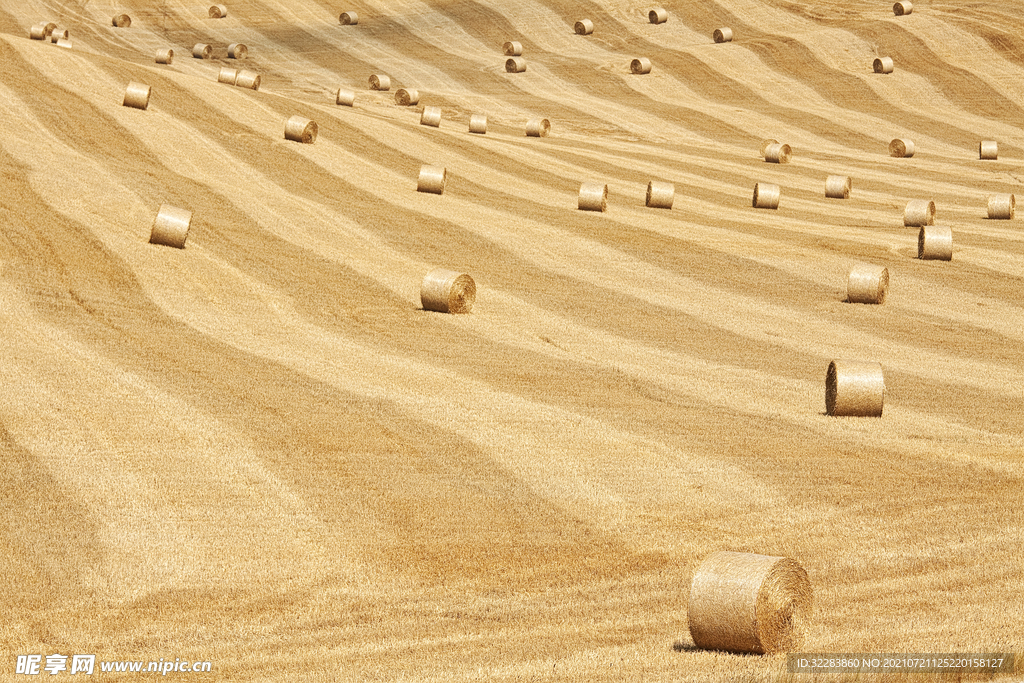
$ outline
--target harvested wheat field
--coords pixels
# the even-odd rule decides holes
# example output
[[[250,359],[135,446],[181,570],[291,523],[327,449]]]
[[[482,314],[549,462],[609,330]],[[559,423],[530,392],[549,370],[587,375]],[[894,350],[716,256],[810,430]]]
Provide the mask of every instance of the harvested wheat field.
[[[1024,222],[988,219],[988,197],[1024,193],[1024,20],[1018,0],[919,0],[901,17],[886,0],[668,0],[659,24],[634,0],[353,0],[235,0],[214,20],[209,5],[172,1],[0,0],[0,364],[0,517],[0,680],[36,655],[39,669],[91,653],[99,680],[137,680],[137,674],[100,671],[102,661],[211,662],[209,673],[171,671],[168,681],[853,681],[852,676],[788,674],[786,653],[748,654],[698,648],[687,624],[691,582],[705,558],[722,551],[793,560],[814,590],[800,653],[1020,653],[1011,682],[1024,675]],[[825,376],[833,361],[882,366],[877,418],[827,415]],[[464,315],[424,310],[420,286],[438,268],[473,278],[475,301]],[[937,226],[952,229],[952,260],[917,259],[919,229],[903,225],[909,200],[934,200]],[[848,274],[858,263],[887,269],[889,288],[882,304],[847,303]],[[250,88],[217,83],[231,44],[245,44]],[[172,239],[154,236],[154,222],[163,205],[189,216]],[[578,210],[581,184],[607,185],[606,211]],[[416,191],[421,167],[446,169],[444,194]],[[777,210],[755,209],[750,196],[755,185],[780,187]],[[670,209],[645,206],[650,183],[674,187]],[[507,74],[503,45],[518,42],[530,69]],[[760,149],[770,139],[791,147],[789,164],[768,163]],[[51,22],[70,33],[62,48],[29,33]],[[148,107],[123,106],[128,83],[149,86]],[[846,199],[824,196],[830,174],[852,179]],[[285,139],[291,119],[315,122],[312,139]],[[948,681],[931,674],[882,674],[865,680]],[[914,141],[913,157],[889,156],[895,139]],[[525,135],[528,120],[550,120],[546,137]],[[425,107],[441,109],[440,127],[419,125]],[[416,89],[419,104],[396,105],[396,89]],[[656,66],[644,76],[629,73],[638,54]],[[879,55],[899,65],[891,75],[872,72]],[[486,135],[469,133],[471,115],[486,116]],[[370,90],[373,74],[389,77],[393,91]],[[998,158],[978,158],[982,141],[998,143]],[[716,45],[712,32],[726,25],[734,39]],[[189,57],[194,45],[210,45],[210,59]],[[593,22],[592,35],[574,33],[581,18]]]

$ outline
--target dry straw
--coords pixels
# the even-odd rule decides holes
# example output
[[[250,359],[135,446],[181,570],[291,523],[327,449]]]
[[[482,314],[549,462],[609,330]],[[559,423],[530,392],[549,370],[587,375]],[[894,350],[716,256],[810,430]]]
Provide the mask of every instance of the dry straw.
[[[849,176],[831,175],[827,177],[825,188],[825,195],[827,198],[848,199],[852,189],[852,180]]]
[[[994,160],[998,159],[998,143],[995,141],[983,141],[979,143],[979,159],[984,160]]]
[[[228,46],[228,57],[235,59],[247,59],[248,53],[248,49],[246,45],[239,43],[233,43]]]
[[[409,89],[401,88],[396,91],[395,96],[396,105],[405,106],[411,106],[416,104],[419,102],[420,98],[418,91],[414,89]]]
[[[340,14],[339,20],[342,25],[358,25],[358,14],[353,11],[348,11]]]
[[[426,106],[421,114],[420,123],[422,125],[433,127],[439,127],[442,115],[442,111],[440,107],[432,106]]]
[[[952,257],[952,228],[941,226],[925,226],[920,229],[918,240],[918,258],[924,260],[935,260],[950,261]]]
[[[731,28],[724,27],[715,30],[713,34],[714,43],[720,43],[731,42],[733,38],[733,32]]]
[[[62,38],[57,40],[56,46],[69,49],[72,48],[72,42],[67,39]]]
[[[781,191],[778,185],[763,183],[756,183],[754,188],[753,197],[753,207],[758,208],[777,209],[779,205]]]
[[[192,212],[184,209],[167,204],[162,204],[159,210],[151,231],[150,243],[160,245],[168,246],[180,249],[184,248],[192,220]]]
[[[883,57],[881,58],[875,58],[873,62],[873,69],[874,73],[891,74],[894,70],[894,63],[892,57]]]
[[[649,22],[652,24],[661,24],[666,22],[668,18],[668,14],[666,10],[660,7],[652,8],[648,13]]]
[[[487,119],[486,115],[480,114],[473,114],[470,119],[469,126],[469,132],[476,134],[486,134],[487,128]]]
[[[472,277],[467,274],[443,269],[436,269],[425,276],[421,286],[421,303],[424,310],[455,314],[467,314],[471,312],[476,297],[476,287]]]
[[[369,87],[371,90],[382,91],[386,91],[390,90],[391,84],[390,79],[387,75],[374,74],[369,77]]]
[[[919,227],[933,224],[936,211],[934,201],[928,200],[910,200],[907,205],[904,214],[904,225],[908,227]]]
[[[833,360],[829,365],[826,377],[826,413],[831,416],[881,417],[883,410],[885,386],[882,366],[876,362]]]
[[[671,209],[674,201],[674,185],[671,183],[651,180],[647,186],[646,199],[645,203],[647,207],[658,208]]]
[[[988,219],[1002,219],[1006,220],[1014,218],[1015,208],[1015,194],[995,194],[988,197]]]
[[[886,298],[889,279],[888,271],[885,267],[869,264],[857,264],[851,269],[848,279],[848,302],[852,303],[875,304],[882,304]]]
[[[34,40],[44,40],[48,37],[47,33],[46,24],[35,24],[30,29],[30,38]]]
[[[790,163],[792,152],[791,147],[787,144],[774,143],[767,146],[764,150],[764,158],[766,162],[775,163]]]
[[[912,158],[915,152],[915,147],[913,141],[906,139],[893,139],[889,144],[889,152],[890,156],[898,158]]]
[[[902,16],[911,14],[913,7],[912,3],[908,0],[902,0],[897,2],[893,6],[893,11],[896,16]]]
[[[771,654],[799,649],[804,639],[805,624],[813,606],[813,592],[807,573],[796,561],[789,558],[737,552],[719,551],[708,556],[694,574],[687,608],[690,634],[696,646],[706,649],[746,653]]]
[[[632,59],[630,66],[630,70],[632,74],[649,74],[652,69],[652,64],[649,58],[643,57],[642,58]]]
[[[69,31],[66,29],[54,29],[50,35],[50,39],[52,43],[56,43],[62,39],[67,40],[69,37]]]
[[[199,59],[210,59],[212,55],[212,47],[208,44],[199,43],[193,46],[192,53],[193,57]]]
[[[161,64],[171,64],[173,61],[174,53],[173,49],[167,48],[157,51],[155,59],[156,63]]]
[[[148,107],[151,91],[151,86],[132,81],[126,86],[123,102],[123,106],[146,110]]]
[[[131,18],[126,14],[120,14],[112,17],[112,26],[119,28],[127,28],[131,26]]]
[[[604,212],[607,208],[607,185],[594,182],[583,182],[579,190],[578,207],[579,210]]]
[[[261,83],[261,76],[255,72],[247,70],[240,70],[238,73],[235,84],[236,86],[257,91],[260,89]]]
[[[535,118],[528,121],[526,127],[526,136],[531,137],[547,137],[550,131],[550,123],[548,119],[544,118]]]
[[[417,191],[427,193],[442,195],[446,186],[447,176],[447,171],[445,167],[429,165],[422,165],[418,176]]]
[[[355,92],[345,88],[339,88],[336,94],[336,104],[350,107],[354,106]]]
[[[228,13],[226,6],[222,4],[218,4],[216,5],[212,5],[209,9],[209,17],[215,19],[225,18]]]
[[[508,41],[503,44],[503,52],[505,56],[521,56],[523,51],[522,44],[516,41]]]
[[[287,120],[285,124],[285,139],[307,144],[311,144],[315,142],[318,132],[318,127],[316,123],[298,115],[294,115]]]
[[[509,73],[521,73],[526,71],[527,67],[525,59],[517,56],[515,57],[509,57],[505,63],[505,71]]]
[[[589,35],[593,33],[594,25],[590,19],[583,19],[576,22],[575,21],[574,30],[577,35]]]
[[[238,74],[238,70],[228,67],[221,67],[218,76],[218,82],[232,85],[236,84]]]

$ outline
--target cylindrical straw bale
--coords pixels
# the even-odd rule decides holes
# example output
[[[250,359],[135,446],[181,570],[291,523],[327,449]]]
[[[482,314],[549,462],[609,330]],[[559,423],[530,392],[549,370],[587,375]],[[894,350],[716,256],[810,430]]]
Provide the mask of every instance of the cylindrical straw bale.
[[[574,23],[574,30],[577,35],[589,35],[593,33],[594,25],[590,19],[582,19]]]
[[[888,270],[884,267],[871,264],[857,264],[851,269],[848,279],[848,299],[849,303],[882,304],[886,298],[889,279]]]
[[[503,51],[505,56],[521,56],[522,54],[523,48],[521,43],[516,41],[508,41],[503,44]]]
[[[533,137],[547,137],[550,131],[550,123],[548,119],[544,118],[535,118],[528,121],[526,127],[526,136]]]
[[[405,106],[411,106],[417,104],[420,98],[418,91],[414,89],[409,89],[401,88],[396,91],[395,96],[396,105]]]
[[[583,182],[579,190],[578,207],[579,210],[604,212],[607,208],[607,185],[595,182]]]
[[[852,187],[852,180],[849,176],[829,175],[826,181],[825,190],[825,196],[829,198],[849,199]]]
[[[350,107],[354,106],[355,92],[345,88],[339,88],[336,95],[336,104]]]
[[[46,27],[45,24],[35,24],[30,29],[30,38],[34,40],[45,40],[47,37]]]
[[[192,212],[184,209],[167,204],[162,204],[159,210],[151,231],[150,243],[172,247],[180,249],[184,248],[192,220]]]
[[[315,142],[318,132],[318,127],[316,123],[299,115],[294,115],[285,122],[285,139],[307,144],[311,144]]]
[[[421,303],[423,310],[455,314],[467,314],[471,312],[475,300],[476,292],[475,282],[468,274],[456,272],[444,269],[436,269],[425,276],[421,286]]]
[[[216,19],[225,18],[228,12],[226,6],[222,4],[219,4],[210,6],[209,11],[209,17]]]
[[[630,66],[630,70],[632,74],[649,74],[652,69],[652,64],[649,58],[643,57],[642,58],[632,59]]]
[[[648,12],[649,22],[652,24],[661,24],[666,22],[668,18],[668,13],[664,8],[659,7],[653,8]]]
[[[342,25],[358,25],[358,14],[353,11],[348,11],[340,14],[339,20]]]
[[[248,53],[248,49],[245,44],[237,43],[233,43],[228,46],[228,57],[235,59],[247,59]]]
[[[806,571],[794,559],[747,553],[720,551],[707,556],[692,578],[688,607],[689,630],[694,643],[700,648],[745,653],[770,654],[798,649],[803,642],[806,622],[813,607],[813,591]]]
[[[59,41],[57,40],[65,39],[65,40],[69,38],[69,31],[66,29],[54,29],[50,35],[50,39],[53,44]]]
[[[132,81],[127,85],[124,96],[123,102],[123,106],[146,110],[149,103],[151,91],[151,86]]]
[[[790,163],[792,151],[788,144],[775,143],[770,145],[766,148],[764,153],[765,161],[772,163]]]
[[[53,32],[57,29],[57,25],[53,22],[49,22],[44,25],[45,30],[45,34],[47,37],[51,36]]]
[[[913,8],[912,2],[908,0],[903,0],[896,2],[893,6],[893,11],[896,16],[901,16],[908,15],[912,12]]]
[[[487,119],[486,115],[480,114],[473,114],[470,119],[469,128],[469,133],[480,134],[486,134],[487,126]]]
[[[674,201],[674,185],[671,183],[651,180],[648,184],[645,203],[647,207],[671,209]]]
[[[520,73],[525,72],[527,67],[525,58],[516,56],[518,57],[509,57],[505,63],[505,71],[509,73]]]
[[[446,186],[447,176],[447,171],[445,167],[429,165],[423,165],[420,170],[418,179],[417,188],[418,192],[430,193],[439,195],[443,193]]]
[[[1014,218],[1015,208],[1015,194],[995,194],[988,197],[988,218],[993,219],[1002,219],[1006,220]]]
[[[723,27],[715,30],[713,34],[714,43],[720,43],[731,42],[733,38],[733,32],[731,28]]]
[[[59,47],[71,49],[72,47],[72,41],[68,40],[69,39],[59,38],[55,44]]]
[[[159,64],[171,64],[173,61],[174,53],[173,49],[166,48],[157,51],[155,61]]]
[[[112,22],[112,26],[120,28],[127,28],[131,26],[131,18],[126,14],[120,14],[113,17]]]
[[[923,226],[919,232],[918,247],[918,258],[924,260],[937,260],[950,261],[952,257],[952,230],[948,226]]]
[[[230,67],[221,67],[218,76],[218,82],[235,85],[238,74],[238,70]]]
[[[885,386],[882,366],[876,362],[833,360],[828,367],[826,378],[826,413],[831,416],[881,417],[883,410]]]
[[[913,156],[915,152],[915,147],[913,141],[906,139],[893,139],[889,145],[889,152],[890,156],[898,158],[909,158]]]
[[[210,59],[212,55],[212,47],[208,44],[199,43],[193,46],[192,53],[193,57],[199,59]]]
[[[874,73],[891,74],[894,70],[894,63],[892,57],[882,57],[880,58],[875,58],[873,62],[873,69]]]
[[[910,200],[907,205],[904,214],[904,224],[908,227],[919,227],[933,224],[936,211],[934,201],[928,200]]]
[[[257,91],[260,89],[261,81],[261,75],[255,72],[247,70],[239,70],[235,83],[236,86]]]
[[[432,106],[425,106],[421,115],[420,125],[423,125],[433,127],[439,127],[442,116],[442,111],[440,107]]]
[[[369,87],[371,90],[384,91],[390,90],[391,84],[390,79],[387,75],[374,74],[369,77]]]
[[[753,207],[758,208],[777,209],[779,205],[781,191],[778,185],[759,182],[755,184],[753,195]]]
[[[760,154],[762,158],[766,158],[768,148],[772,145],[780,144],[777,140],[773,139],[769,139],[762,142],[760,149]]]
[[[979,143],[979,159],[986,160],[996,160],[998,157],[998,143],[995,141],[983,141]]]

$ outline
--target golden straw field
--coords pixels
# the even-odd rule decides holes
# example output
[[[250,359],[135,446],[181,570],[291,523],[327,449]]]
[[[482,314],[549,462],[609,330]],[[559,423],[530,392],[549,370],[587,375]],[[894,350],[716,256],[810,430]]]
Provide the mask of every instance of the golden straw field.
[[[1024,679],[1024,217],[988,219],[991,194],[1024,195],[1024,17],[1019,0],[918,0],[904,17],[885,0],[604,0],[235,0],[214,20],[207,4],[167,0],[0,0],[0,651],[0,680],[36,680],[14,674],[17,655],[96,654],[96,660],[209,660],[211,674],[169,673],[169,681],[854,681],[854,677],[787,674],[785,655],[744,655],[696,648],[687,624],[690,579],[711,552],[734,551],[792,558],[804,569],[815,593],[803,653],[1018,653],[1017,671],[994,680]],[[834,359],[882,365],[885,407],[881,417],[833,417],[825,412],[825,374]],[[435,268],[472,276],[477,297],[469,315],[423,310],[419,286]],[[903,224],[912,200],[934,201],[934,225],[953,229],[952,261],[918,259],[919,228]],[[847,303],[847,276],[857,263],[887,268],[889,289],[882,305]],[[185,248],[150,244],[150,231],[163,204],[193,212]],[[607,185],[607,211],[578,209],[583,183]],[[674,185],[672,209],[645,207],[650,182]],[[221,66],[259,75],[258,89],[217,82]],[[416,191],[423,166],[446,171],[443,193]],[[29,39],[33,25],[54,22],[71,44]],[[754,208],[754,186],[780,188],[778,209]],[[788,163],[768,163],[760,150],[768,139],[791,147]],[[852,178],[849,199],[824,197],[829,175]],[[129,82],[151,88],[145,109],[122,104]],[[505,42],[520,42],[525,71],[506,72]],[[960,680],[909,673],[856,680]],[[548,136],[526,136],[528,120],[550,120]],[[913,141],[913,157],[889,156],[895,139]],[[284,138],[290,118],[314,123],[294,137]],[[472,114],[486,114],[486,134],[468,132]],[[396,105],[397,89],[415,90],[418,104]],[[998,142],[997,159],[979,159],[982,141]],[[428,107],[441,109],[439,127],[419,123]],[[893,73],[874,73],[874,59],[892,57]],[[138,674],[99,672],[98,680],[138,680]],[[388,76],[390,90],[370,90],[370,75]],[[355,92],[353,107],[336,104],[339,88]],[[246,60],[227,58],[231,43],[248,47]],[[654,6],[667,10],[665,24],[647,20]],[[713,42],[718,28],[732,29],[732,42]],[[650,73],[631,73],[636,59],[650,60]],[[191,56],[204,43],[212,59]]]

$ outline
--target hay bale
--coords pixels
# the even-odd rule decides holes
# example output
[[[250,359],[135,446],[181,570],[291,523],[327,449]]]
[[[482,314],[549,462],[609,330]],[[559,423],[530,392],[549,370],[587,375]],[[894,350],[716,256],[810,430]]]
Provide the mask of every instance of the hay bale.
[[[902,16],[911,14],[913,10],[912,2],[908,0],[902,0],[897,2],[893,6],[893,11],[896,16]]]
[[[692,580],[688,605],[689,630],[695,644],[700,648],[743,653],[771,654],[799,649],[803,641],[806,620],[813,608],[813,591],[806,571],[795,561],[789,558],[737,552],[720,551],[710,555],[701,563]]]
[[[937,260],[950,261],[952,257],[952,231],[950,227],[930,225],[922,227],[919,233],[918,244],[918,258],[922,260]]]
[[[417,90],[401,88],[396,91],[395,96],[396,105],[405,106],[411,106],[416,104],[420,101],[420,96]]]
[[[906,139],[893,139],[889,144],[889,155],[896,158],[912,158],[915,152],[915,147],[913,141]]]
[[[894,63],[892,57],[883,57],[881,58],[875,58],[873,62],[873,69],[874,73],[891,74],[894,70]]]
[[[446,168],[432,165],[422,165],[418,176],[417,191],[419,192],[430,193],[439,195],[443,193],[446,186],[447,176]]]
[[[848,176],[831,175],[827,177],[825,188],[825,196],[829,198],[848,199],[852,189],[852,179]]]
[[[523,49],[521,43],[514,41],[508,41],[503,44],[503,52],[505,56],[521,56]]]
[[[235,84],[236,86],[257,91],[260,89],[261,83],[261,76],[255,72],[247,70],[240,70],[238,73]]]
[[[649,74],[652,69],[652,65],[651,60],[645,57],[640,57],[642,58],[632,59],[630,66],[630,70],[632,74]]]
[[[715,30],[713,33],[713,38],[715,43],[720,43],[731,42],[733,38],[733,31],[729,28],[724,27]]]
[[[439,127],[442,116],[442,111],[440,107],[432,106],[426,106],[421,114],[420,124],[423,125],[433,127]]]
[[[173,62],[174,52],[172,48],[166,48],[157,51],[155,58],[156,63],[169,65]]]
[[[578,210],[606,212],[607,207],[607,185],[594,182],[583,182],[579,190],[578,205]]]
[[[886,298],[889,279],[888,271],[885,267],[869,264],[857,264],[851,269],[848,279],[848,302],[853,303],[876,304],[882,304]]]
[[[487,126],[487,119],[486,115],[480,114],[473,114],[470,119],[469,126],[469,132],[476,134],[486,134]]]
[[[983,141],[979,143],[979,159],[984,160],[994,160],[998,159],[998,143],[995,141]]]
[[[30,39],[35,40],[45,40],[47,37],[46,24],[35,24],[30,29]]]
[[[212,47],[208,44],[199,43],[193,46],[192,53],[193,57],[199,59],[210,59],[212,56]]]
[[[318,132],[318,127],[316,123],[299,115],[293,115],[285,122],[285,139],[307,144],[311,144],[315,142]]]
[[[56,46],[64,48],[71,49],[72,47],[72,42],[67,39],[62,38],[57,40]]]
[[[524,58],[520,57],[509,57],[505,63],[505,71],[508,73],[521,73],[526,71],[527,66]]]
[[[168,246],[180,249],[184,248],[192,220],[192,212],[184,209],[167,204],[163,204],[159,209],[151,231],[150,243],[160,245]]]
[[[781,191],[778,185],[763,183],[756,183],[754,188],[753,197],[753,207],[758,208],[777,209],[779,205]]]
[[[763,159],[766,156],[768,148],[772,145],[780,143],[774,139],[769,139],[762,142],[760,149],[760,155]]]
[[[350,107],[354,106],[354,101],[355,95],[354,91],[344,88],[339,88],[336,94],[336,104]]]
[[[528,121],[526,127],[526,136],[531,137],[547,137],[550,131],[550,123],[548,119],[544,118],[535,118]]]
[[[882,367],[876,362],[833,360],[828,367],[826,378],[826,413],[831,416],[880,417],[883,411],[885,384]]]
[[[1008,220],[1014,218],[1015,208],[1015,194],[995,194],[988,197],[988,218]]]
[[[387,75],[374,74],[369,77],[369,87],[371,90],[382,91],[386,91],[390,90],[391,84],[390,79]]]
[[[668,14],[664,8],[656,7],[658,8],[652,8],[648,13],[649,22],[652,24],[661,24],[667,22]]]
[[[582,19],[574,23],[574,30],[577,35],[591,35],[594,29],[594,25],[592,21],[588,19]]]
[[[218,74],[218,82],[233,85],[235,85],[238,74],[238,70],[230,67],[221,67]]]
[[[228,14],[226,6],[222,4],[219,4],[210,6],[208,13],[210,18],[216,19],[225,18]]]
[[[123,100],[123,106],[146,110],[148,107],[151,91],[151,87],[141,83],[130,81],[126,88]]]
[[[671,209],[674,201],[674,185],[671,183],[651,180],[648,184],[645,203],[647,207],[658,208]]]
[[[112,26],[119,28],[127,28],[131,26],[131,18],[126,14],[115,15],[112,19]]]
[[[247,59],[248,53],[248,47],[244,44],[238,43],[234,43],[228,45],[228,57],[234,59]]]
[[[476,292],[475,282],[468,274],[442,269],[436,269],[425,276],[421,286],[421,303],[423,310],[455,314],[467,314],[471,312],[475,300]]]
[[[56,24],[52,22],[47,22],[49,23],[44,24],[45,37],[50,37],[57,28]]]
[[[50,37],[51,43],[57,43],[60,39],[67,40],[69,37],[69,31],[66,29],[62,29],[56,28],[50,33]]]
[[[358,25],[358,14],[353,11],[347,11],[340,14],[339,19],[341,25]]]
[[[908,227],[920,227],[926,225],[933,225],[935,216],[935,206],[934,201],[928,200],[910,200],[907,205],[904,214],[904,225]]]
[[[775,163],[790,163],[792,152],[791,147],[787,144],[774,143],[767,146],[764,150],[764,157],[766,162]]]

